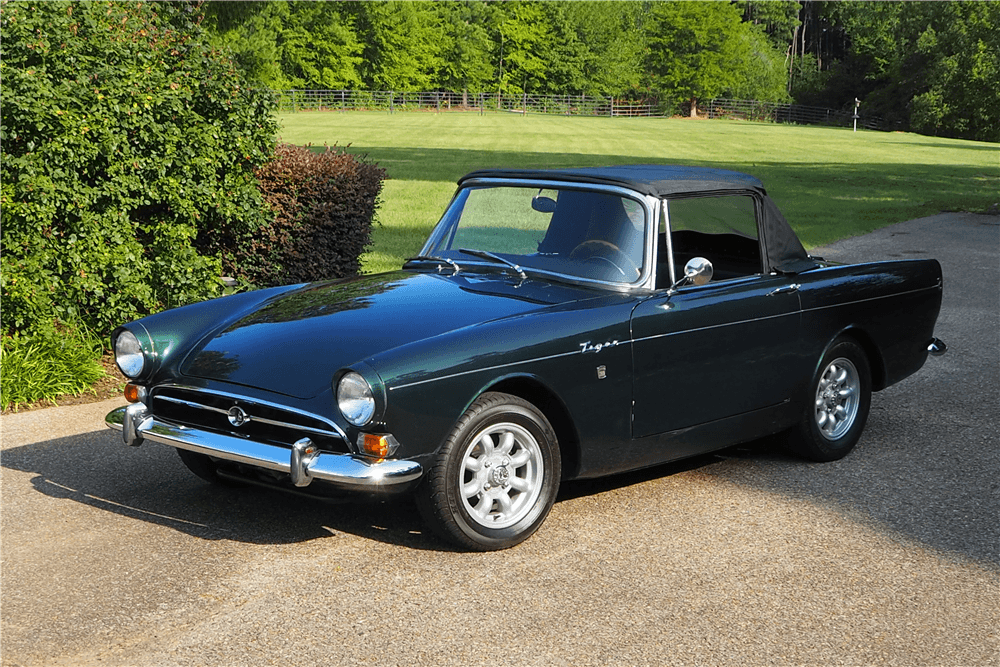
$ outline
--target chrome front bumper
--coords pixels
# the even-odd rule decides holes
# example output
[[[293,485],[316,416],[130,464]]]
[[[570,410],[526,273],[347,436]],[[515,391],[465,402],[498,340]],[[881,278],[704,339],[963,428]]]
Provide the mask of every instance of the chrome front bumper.
[[[259,468],[277,471],[289,474],[294,486],[305,487],[314,479],[324,480],[346,490],[373,492],[415,482],[422,474],[420,463],[404,460],[372,460],[352,455],[320,451],[306,438],[298,441],[290,449],[183,426],[157,420],[141,402],[111,411],[104,420],[110,428],[122,431],[124,443],[130,446],[138,446],[147,440]]]

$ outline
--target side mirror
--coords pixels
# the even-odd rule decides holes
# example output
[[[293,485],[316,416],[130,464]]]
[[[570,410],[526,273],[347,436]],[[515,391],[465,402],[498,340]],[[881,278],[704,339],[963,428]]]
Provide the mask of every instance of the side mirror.
[[[539,194],[532,198],[531,203],[533,210],[543,213],[553,213],[556,208],[556,201],[549,197],[543,196]]]
[[[701,257],[695,257],[687,262],[684,269],[684,279],[689,283],[698,286],[704,285],[711,281],[714,274],[714,267],[710,261]]]
[[[700,257],[695,257],[688,261],[684,268],[684,275],[669,288],[668,293],[672,293],[678,288],[689,284],[697,286],[704,285],[711,281],[714,274],[714,269],[712,263],[707,259]]]

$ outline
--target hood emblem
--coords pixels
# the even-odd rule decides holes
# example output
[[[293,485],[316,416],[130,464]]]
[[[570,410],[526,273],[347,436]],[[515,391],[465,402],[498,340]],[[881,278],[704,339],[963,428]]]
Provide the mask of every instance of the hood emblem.
[[[234,405],[227,413],[228,421],[235,427],[240,427],[251,420],[250,415],[245,412],[240,406]]]

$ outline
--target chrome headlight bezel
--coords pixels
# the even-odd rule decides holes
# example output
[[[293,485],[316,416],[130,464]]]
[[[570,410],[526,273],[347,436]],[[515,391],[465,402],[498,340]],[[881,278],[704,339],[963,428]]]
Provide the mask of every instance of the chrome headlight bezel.
[[[146,369],[148,364],[146,353],[137,336],[129,330],[122,330],[117,335],[114,342],[115,362],[121,372],[130,379],[134,379],[140,377]]]
[[[355,371],[349,371],[341,376],[337,383],[336,390],[336,399],[338,408],[345,420],[354,426],[360,428],[371,422],[374,417],[376,409],[375,394],[369,382],[359,373]]]

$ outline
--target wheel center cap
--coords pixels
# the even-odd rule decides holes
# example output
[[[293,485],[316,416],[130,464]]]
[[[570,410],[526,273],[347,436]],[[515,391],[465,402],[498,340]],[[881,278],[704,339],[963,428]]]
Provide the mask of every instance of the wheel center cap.
[[[500,485],[507,482],[510,476],[510,472],[506,466],[498,466],[493,468],[490,474],[491,482],[495,485]]]

